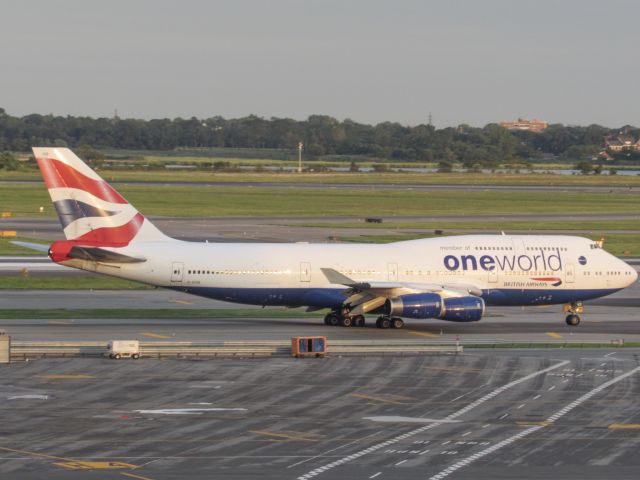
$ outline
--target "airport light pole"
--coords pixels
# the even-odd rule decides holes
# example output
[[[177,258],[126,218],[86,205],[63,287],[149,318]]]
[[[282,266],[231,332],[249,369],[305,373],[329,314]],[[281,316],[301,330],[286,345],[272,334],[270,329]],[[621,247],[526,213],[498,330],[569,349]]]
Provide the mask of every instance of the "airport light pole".
[[[298,145],[298,173],[302,173],[302,152],[303,146],[304,146],[302,142],[299,142]]]

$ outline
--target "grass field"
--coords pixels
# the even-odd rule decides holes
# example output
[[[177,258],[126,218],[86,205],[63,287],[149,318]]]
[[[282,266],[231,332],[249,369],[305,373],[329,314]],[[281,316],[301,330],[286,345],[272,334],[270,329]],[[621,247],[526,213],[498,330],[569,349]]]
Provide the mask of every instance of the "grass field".
[[[362,190],[348,190],[247,187],[153,186],[122,185],[117,189],[131,202],[146,215],[179,216],[331,216],[354,215],[362,216],[490,214],[543,213],[636,213],[640,211],[640,195],[614,192],[589,193],[559,191],[551,195],[534,192],[470,191],[465,192],[441,190],[436,191],[396,190],[377,192]],[[0,204],[2,211],[11,211],[16,216],[55,216],[46,189],[39,185],[21,184],[7,184],[0,189]],[[44,206],[44,214],[39,213],[40,206]]]
[[[151,289],[156,288],[136,282],[105,276],[67,276],[69,275],[51,276],[25,275],[27,276],[0,276],[0,290],[5,289],[47,289],[70,290],[80,289],[87,290],[108,290]]]

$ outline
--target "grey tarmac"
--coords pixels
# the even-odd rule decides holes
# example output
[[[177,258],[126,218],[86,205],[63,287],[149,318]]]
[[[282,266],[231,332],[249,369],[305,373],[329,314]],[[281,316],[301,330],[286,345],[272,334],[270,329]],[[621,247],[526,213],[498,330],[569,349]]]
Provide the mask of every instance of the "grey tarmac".
[[[408,234],[417,235],[432,235],[435,229],[417,228],[397,228],[390,224],[389,228],[366,228],[363,216],[288,217],[284,216],[259,217],[160,217],[149,216],[150,220],[161,230],[171,237],[183,240],[219,242],[292,242],[298,241],[321,242],[335,241],[341,237],[354,237],[362,235]],[[512,214],[503,215],[403,216],[382,216],[383,223],[388,222],[433,222],[437,229],[438,222],[454,221],[458,222],[473,221],[481,228],[482,222],[517,221],[571,221],[582,220],[586,221],[609,220],[639,220],[640,214],[617,214],[613,215],[593,214],[574,215],[558,214]],[[0,220],[0,229],[16,231],[19,236],[50,241],[64,239],[58,219],[51,217],[19,217]],[[445,225],[442,229],[447,233],[500,233],[499,231],[489,232],[485,230],[462,229],[448,230]],[[363,222],[363,228],[341,228],[340,223]],[[544,232],[550,234],[565,234],[576,235],[575,231],[556,230]],[[304,224],[332,224],[331,227],[322,226],[310,227]],[[531,234],[529,230],[511,231],[507,233],[518,233]],[[629,231],[610,231],[607,233],[629,233]]]
[[[258,359],[170,360],[46,359],[0,366],[0,405],[3,421],[0,430],[0,477],[24,479],[242,479],[444,479],[514,478],[525,479],[635,479],[640,470],[637,399],[640,389],[636,350],[541,350],[537,351],[467,350],[464,355],[396,357],[332,357],[324,359]]]

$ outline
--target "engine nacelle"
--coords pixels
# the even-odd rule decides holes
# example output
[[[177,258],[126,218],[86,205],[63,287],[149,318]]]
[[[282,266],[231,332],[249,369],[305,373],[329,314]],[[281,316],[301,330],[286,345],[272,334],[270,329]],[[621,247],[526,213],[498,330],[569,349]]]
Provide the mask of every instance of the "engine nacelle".
[[[448,321],[465,322],[477,321],[481,319],[484,313],[485,305],[483,299],[475,296],[443,298],[438,294],[432,293],[421,293],[417,294],[410,294],[386,300],[384,311],[386,315],[391,316],[420,319],[437,318]]]
[[[440,295],[432,293],[421,293],[419,294],[409,294],[394,298],[388,299],[385,304],[385,313],[390,316],[398,316],[408,318],[424,319],[440,317],[443,313],[443,301]]]
[[[485,304],[483,298],[472,296],[465,297],[454,297],[444,299],[444,312],[439,318],[450,321],[465,322],[479,321],[484,314]]]

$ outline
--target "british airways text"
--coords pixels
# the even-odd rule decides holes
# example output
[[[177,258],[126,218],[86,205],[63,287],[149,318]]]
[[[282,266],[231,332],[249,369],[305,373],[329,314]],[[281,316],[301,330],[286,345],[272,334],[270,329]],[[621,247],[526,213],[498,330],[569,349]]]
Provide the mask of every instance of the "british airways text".
[[[487,271],[491,271],[497,268],[502,271],[512,271],[516,270],[527,271],[537,271],[539,270],[562,271],[562,261],[559,248],[552,252],[540,250],[537,255],[484,255],[477,257],[474,255],[448,255],[443,258],[444,267],[451,271],[460,270],[476,270],[481,269]]]

